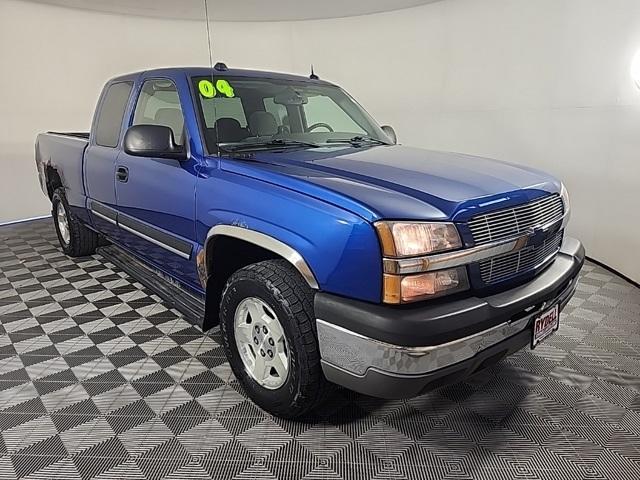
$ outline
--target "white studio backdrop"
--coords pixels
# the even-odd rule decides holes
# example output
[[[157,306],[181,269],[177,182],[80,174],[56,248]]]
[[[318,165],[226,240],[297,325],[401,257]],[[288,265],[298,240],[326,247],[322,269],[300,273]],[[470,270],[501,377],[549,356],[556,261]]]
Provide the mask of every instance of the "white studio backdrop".
[[[214,61],[224,61],[231,66],[308,74],[311,62],[321,77],[336,82],[353,94],[381,123],[394,125],[403,144],[481,155],[533,166],[558,175],[567,185],[572,197],[571,233],[584,241],[589,255],[640,281],[640,199],[640,91],[630,78],[631,61],[640,49],[640,3],[636,0],[445,0],[428,5],[387,13],[330,20],[260,23],[213,23]],[[50,209],[37,184],[33,155],[34,135],[44,130],[88,130],[98,93],[106,79],[116,74],[159,66],[208,64],[205,22],[126,17],[6,0],[0,3],[0,154],[0,222],[45,214]]]

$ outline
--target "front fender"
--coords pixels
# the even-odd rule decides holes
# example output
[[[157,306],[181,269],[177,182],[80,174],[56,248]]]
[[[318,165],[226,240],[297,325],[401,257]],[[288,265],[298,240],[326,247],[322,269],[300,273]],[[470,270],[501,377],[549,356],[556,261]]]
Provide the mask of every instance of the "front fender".
[[[246,240],[251,242],[253,232],[270,238],[288,247],[300,257],[309,269],[319,289],[339,295],[371,302],[380,302],[382,283],[382,266],[378,239],[370,223],[358,216],[339,207],[288,189],[244,176],[218,170],[214,176],[199,179],[197,190],[197,234],[200,245],[205,245],[207,239],[222,231],[219,226],[233,227],[234,234],[240,235],[244,229],[247,233]],[[303,270],[294,263],[304,277]],[[275,253],[284,256],[281,252],[272,249]]]

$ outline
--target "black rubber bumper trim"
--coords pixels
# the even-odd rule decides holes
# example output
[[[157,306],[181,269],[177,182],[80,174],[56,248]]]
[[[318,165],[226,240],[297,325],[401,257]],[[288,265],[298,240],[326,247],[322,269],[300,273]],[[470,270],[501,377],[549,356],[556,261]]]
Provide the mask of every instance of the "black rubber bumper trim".
[[[357,376],[343,370],[325,362],[322,363],[324,375],[330,381],[360,393],[380,398],[391,399],[411,398],[431,389],[445,385],[458,382],[496,363],[506,356],[510,355],[531,343],[532,329],[528,328],[519,333],[478,353],[472,358],[427,374],[417,375],[403,375],[386,372],[371,368],[362,376]]]
[[[530,307],[540,308],[543,304],[558,300],[576,278],[584,263],[585,251],[580,242],[572,238],[566,238],[555,260],[542,272],[530,282],[507,291],[483,298],[471,297],[450,301],[445,298],[430,304],[402,307],[395,307],[358,301],[321,292],[316,294],[314,306],[316,317],[367,337],[391,344],[410,347],[439,345],[471,335],[508,321],[521,318]]]

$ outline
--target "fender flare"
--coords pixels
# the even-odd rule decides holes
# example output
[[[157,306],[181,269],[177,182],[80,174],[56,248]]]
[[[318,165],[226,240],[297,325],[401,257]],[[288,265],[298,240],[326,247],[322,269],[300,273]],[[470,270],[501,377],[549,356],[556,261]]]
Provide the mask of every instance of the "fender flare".
[[[279,255],[293,265],[312,289],[319,290],[319,286],[313,272],[301,254],[290,246],[270,236],[260,232],[243,227],[231,225],[216,225],[209,230],[203,250],[204,254],[198,263],[203,263],[205,270],[205,279],[208,274],[206,271],[207,262],[206,255],[210,247],[217,237],[223,236],[236,238],[258,246]]]

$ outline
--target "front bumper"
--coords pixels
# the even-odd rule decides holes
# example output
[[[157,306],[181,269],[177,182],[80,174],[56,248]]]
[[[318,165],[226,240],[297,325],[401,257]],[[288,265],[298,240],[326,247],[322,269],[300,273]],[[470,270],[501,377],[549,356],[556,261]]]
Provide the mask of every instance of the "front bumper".
[[[545,309],[558,302],[562,310],[574,293],[585,255],[584,249],[578,240],[566,238],[555,260],[541,273],[530,282],[507,291],[483,298],[474,297],[451,301],[444,300],[425,306],[394,307],[368,304],[318,292],[315,301],[317,327],[323,371],[328,380],[359,392],[383,398],[402,398],[414,396],[426,389],[460,380],[518,350],[530,343],[533,319]]]

